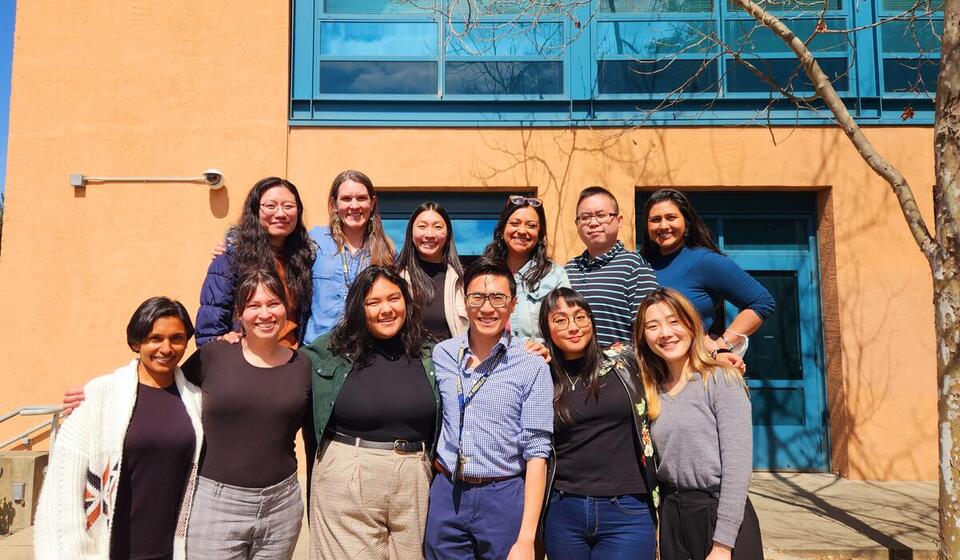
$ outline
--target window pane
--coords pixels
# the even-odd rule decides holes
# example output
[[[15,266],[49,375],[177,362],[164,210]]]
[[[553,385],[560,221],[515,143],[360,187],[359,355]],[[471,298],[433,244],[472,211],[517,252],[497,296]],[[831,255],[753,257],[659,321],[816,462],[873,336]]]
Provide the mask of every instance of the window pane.
[[[760,59],[746,58],[749,62],[768,75],[781,87],[785,88],[789,91],[813,91],[813,86],[795,58],[777,59]],[[728,60],[726,65],[728,90],[732,92],[761,92],[766,93],[771,91],[770,86],[756,77],[750,69],[734,60]],[[839,91],[846,91],[849,87],[848,62],[846,58],[827,58],[818,60],[821,68],[832,81],[835,88]]]
[[[471,94],[480,95],[503,94],[531,94],[554,95],[563,93],[562,72],[562,62],[447,62],[446,67],[446,93],[451,94]]]
[[[417,13],[432,12],[435,8],[435,3],[431,0],[324,0],[324,11],[329,14],[376,14],[399,13]]]
[[[600,11],[610,13],[657,13],[672,12],[679,13],[712,12],[712,0],[603,0],[600,5]]]
[[[806,248],[808,244],[806,220],[797,218],[726,218],[724,222],[724,249],[745,249],[775,245],[781,248]]]
[[[463,24],[454,24],[454,35],[449,37],[446,53],[451,55],[462,56],[559,56],[565,46],[562,24],[544,22],[536,24],[522,23],[498,24],[482,24],[465,32]]]
[[[460,256],[478,256],[492,239],[497,220],[496,218],[484,219],[465,219],[453,217],[452,222],[457,251]],[[398,251],[402,248],[408,219],[396,218],[384,218],[382,222],[386,233],[394,243]]]
[[[911,9],[917,4],[916,0],[882,0],[881,3],[882,10],[888,11],[903,12]],[[922,0],[917,7],[916,12],[921,13],[932,11],[943,11],[944,2],[940,0]]]
[[[776,302],[777,306],[774,312],[750,338],[749,347],[743,359],[750,365],[750,378],[758,380],[798,380],[803,378],[799,325],[798,282],[795,271],[747,271],[768,290]]]
[[[713,41],[704,38],[713,31],[711,21],[652,21],[650,22],[597,22],[596,27],[598,34],[598,53],[601,58],[612,55],[628,55],[647,58],[656,58],[663,54],[690,53],[698,53],[705,52],[713,46]]]
[[[668,93],[682,89],[684,93],[692,93],[717,91],[717,79],[714,62],[708,62],[701,60],[684,60],[679,59],[653,62],[627,61],[598,61],[598,83],[600,94],[661,93]]]
[[[769,29],[752,19],[728,20],[725,26],[725,38],[734,48],[743,52],[757,51],[762,52],[792,52],[785,42]],[[812,50],[822,52],[843,52],[847,51],[846,34],[818,34],[809,45]],[[817,25],[817,20],[811,19],[793,19],[786,23],[795,34],[804,40],[811,36]],[[845,19],[834,18],[826,21],[829,29],[842,29],[847,27]]]
[[[438,52],[437,43],[437,24],[431,23],[324,22],[320,24],[320,56],[436,56]]]
[[[939,67],[939,60],[921,59],[885,59],[883,63],[884,79],[884,92],[891,93],[904,93],[925,91],[932,92],[936,91],[936,86]]]
[[[340,61],[320,61],[319,66],[319,83],[320,93],[331,94],[436,94],[438,81],[436,62],[420,62]]]
[[[931,53],[939,53],[941,46],[940,38],[943,33],[943,20],[918,19],[914,21],[891,21],[881,26],[882,48],[885,53],[901,52],[910,53],[920,52]]]
[[[750,395],[752,417],[754,426],[803,426],[805,422],[804,392],[802,388],[786,388],[780,389],[763,387],[761,388],[751,388]]]
[[[824,9],[825,5],[827,10],[840,10],[842,6],[841,0],[760,0],[756,2],[769,11],[782,13],[787,12],[794,14],[802,13],[817,14]],[[728,0],[727,7],[728,11],[736,13],[746,14],[746,12],[737,4],[731,0]]]
[[[470,21],[474,21],[479,17],[487,15],[515,15],[522,14],[532,16],[537,16],[543,14],[556,13],[571,10],[579,4],[579,2],[558,2],[554,3],[546,2],[532,2],[528,0],[447,0],[447,13],[453,19],[464,19],[469,17]]]

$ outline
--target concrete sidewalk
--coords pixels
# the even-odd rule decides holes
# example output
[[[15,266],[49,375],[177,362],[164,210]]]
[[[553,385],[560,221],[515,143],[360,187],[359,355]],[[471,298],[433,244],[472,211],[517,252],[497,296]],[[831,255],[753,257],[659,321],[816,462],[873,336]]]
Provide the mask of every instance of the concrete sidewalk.
[[[938,491],[936,482],[867,482],[844,480],[828,474],[790,474],[754,473],[750,495],[760,519],[766,559],[772,560],[818,559],[823,560],[859,559],[880,560],[923,560],[936,558],[937,514]],[[32,529],[28,529],[0,539],[0,560],[31,560]],[[307,531],[303,530],[294,556],[296,560],[306,560]]]

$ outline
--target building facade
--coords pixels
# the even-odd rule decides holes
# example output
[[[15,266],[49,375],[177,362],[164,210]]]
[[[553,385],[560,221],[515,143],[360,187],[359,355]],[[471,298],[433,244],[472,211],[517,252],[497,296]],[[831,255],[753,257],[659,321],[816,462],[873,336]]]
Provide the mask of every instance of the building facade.
[[[329,182],[344,168],[360,169],[374,179],[387,231],[398,239],[410,210],[425,199],[438,200],[452,212],[461,253],[477,254],[486,243],[506,193],[532,193],[544,200],[554,260],[564,262],[582,250],[573,222],[577,194],[584,186],[602,184],[617,194],[625,221],[622,239],[631,247],[642,236],[636,215],[649,191],[666,186],[688,191],[724,251],[770,289],[779,310],[752,339],[749,359],[755,426],[755,468],[824,471],[860,479],[933,479],[937,473],[936,377],[931,278],[889,187],[873,174],[815,99],[800,111],[737,60],[746,60],[801,97],[811,88],[780,41],[724,0],[577,2],[556,11],[524,12],[525,2],[475,2],[488,13],[478,18],[453,0],[436,4],[422,0],[292,0],[289,4],[205,2],[67,4],[38,0],[17,6],[3,246],[0,255],[0,306],[10,318],[0,326],[0,410],[58,401],[63,391],[130,359],[123,328],[140,301],[161,294],[180,299],[194,312],[211,249],[238,215],[247,189],[265,175],[287,176],[304,194],[308,224],[324,223]],[[873,26],[913,5],[900,0],[828,1],[822,14],[795,7],[782,13],[800,37],[822,31],[809,45],[874,144],[912,182],[924,215],[931,220],[933,173],[932,91],[937,69],[937,17]],[[212,167],[222,170],[226,187],[215,191],[194,183],[89,182],[82,189],[70,185],[70,176],[190,176]],[[8,423],[0,427],[0,436],[24,426]]]

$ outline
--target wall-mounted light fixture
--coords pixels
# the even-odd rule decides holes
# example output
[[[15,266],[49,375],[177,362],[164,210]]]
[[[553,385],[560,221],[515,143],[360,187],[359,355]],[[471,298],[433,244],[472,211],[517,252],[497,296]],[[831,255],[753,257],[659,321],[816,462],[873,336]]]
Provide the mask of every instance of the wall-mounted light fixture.
[[[212,168],[206,170],[200,176],[184,177],[102,177],[86,176],[82,174],[70,174],[70,185],[76,188],[84,188],[89,183],[95,182],[100,183],[128,183],[167,182],[195,182],[204,183],[214,190],[222,188],[224,179],[223,174],[219,169]]]

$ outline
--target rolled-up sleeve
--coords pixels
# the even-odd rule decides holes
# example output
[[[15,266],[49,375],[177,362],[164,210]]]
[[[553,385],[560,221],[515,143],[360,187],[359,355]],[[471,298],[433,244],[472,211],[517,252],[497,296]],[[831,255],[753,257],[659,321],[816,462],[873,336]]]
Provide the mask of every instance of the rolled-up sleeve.
[[[553,401],[553,385],[549,369],[545,362],[541,361],[529,390],[522,404],[521,417],[523,459],[528,460],[535,458],[544,458],[549,457],[554,418]]]

